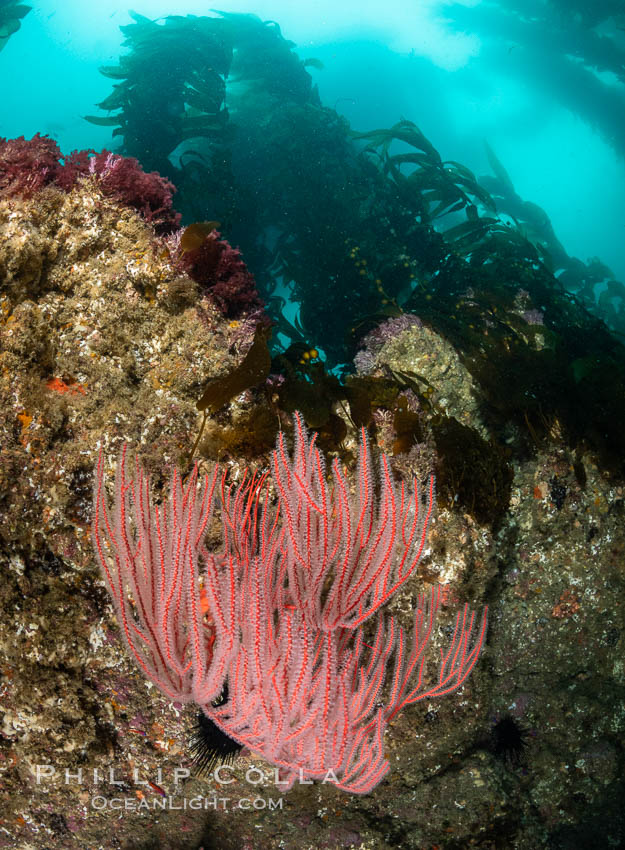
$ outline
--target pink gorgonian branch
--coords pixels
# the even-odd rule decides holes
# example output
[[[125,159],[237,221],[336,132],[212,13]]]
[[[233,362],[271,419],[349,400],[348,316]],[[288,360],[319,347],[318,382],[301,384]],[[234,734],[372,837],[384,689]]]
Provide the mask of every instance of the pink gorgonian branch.
[[[441,649],[437,677],[433,679],[427,675],[426,665],[429,660],[426,651],[433,637],[437,615],[445,595],[445,588],[439,584],[431,587],[430,592],[419,596],[413,626],[411,648],[408,654],[406,636],[402,627],[398,629],[394,647],[395,662],[391,690],[385,712],[386,718],[390,721],[407,705],[424,700],[448,695],[462,686],[474,668],[484,644],[487,625],[487,607],[479,618],[465,603],[462,610],[456,613],[451,640],[446,650]]]
[[[415,479],[411,488],[402,483],[398,486],[394,483],[387,455],[380,455],[379,476],[375,476],[365,429],[361,433],[355,494],[353,495],[337,458],[332,464],[332,487],[327,484],[324,459],[315,445],[316,435],[308,437],[300,416],[295,413],[295,444],[292,458],[288,454],[281,432],[273,458],[273,472],[284,526],[289,583],[294,602],[310,626],[328,630],[341,627],[356,628],[382,607],[413,574],[422,556],[434,503],[434,477],[430,477],[424,494]]]
[[[384,715],[376,703],[384,677],[385,665],[392,647],[392,635],[385,635],[383,621],[379,620],[376,650],[366,666],[359,663],[363,641],[361,632],[343,629],[320,631],[309,627],[296,607],[279,608],[282,591],[274,579],[277,574],[275,561],[270,572],[261,558],[254,558],[247,566],[243,583],[239,616],[242,630],[241,642],[228,674],[228,700],[220,705],[202,705],[204,712],[227,735],[279,767],[285,789],[290,787],[298,776],[307,779],[330,779],[340,787],[352,793],[365,793],[377,784],[390,769],[383,752]]]
[[[203,704],[204,713],[227,735],[277,766],[287,789],[298,779],[328,779],[348,793],[369,793],[391,769],[384,753],[384,734],[388,724],[406,704],[449,694],[464,683],[477,662],[486,634],[486,610],[479,619],[466,606],[457,614],[449,645],[441,652],[438,666],[429,649],[440,636],[434,625],[445,594],[440,584],[417,598],[411,643],[403,628],[379,612],[368,644],[363,627],[322,629],[308,623],[292,590],[286,555],[287,530],[279,525],[277,512],[271,507],[265,477],[245,476],[237,488],[221,488],[225,549],[239,562],[239,598],[236,618],[241,628],[237,652],[228,669],[228,699],[218,705]]]
[[[197,465],[184,486],[176,469],[171,474],[168,499],[160,505],[154,504],[148,477],[136,460],[133,479],[127,477],[127,448],[124,444],[117,467],[113,510],[109,508],[104,485],[104,461],[101,453],[97,464],[94,488],[93,544],[128,648],[146,677],[171,699],[201,703],[211,700],[221,692],[229,661],[235,652],[238,636],[235,620],[236,586],[236,566],[231,559],[217,560],[205,547],[205,539],[212,512],[218,469],[204,478],[199,489]]]
[[[278,766],[286,789],[299,778],[329,780],[348,793],[369,793],[391,769],[384,753],[384,734],[388,723],[407,704],[448,694],[462,685],[475,665],[485,638],[486,611],[478,621],[466,606],[457,616],[451,643],[441,654],[437,677],[426,675],[427,652],[433,639],[436,616],[443,596],[440,585],[418,598],[411,650],[407,651],[404,630],[392,619],[379,614],[371,643],[365,643],[363,629],[318,630],[309,626],[299,610],[292,606],[282,607],[282,592],[276,560],[268,564],[256,556],[249,564],[243,581],[239,618],[242,628],[241,642],[228,674],[228,700],[218,706],[203,705],[204,712],[227,735]]]
[[[177,471],[171,473],[168,497],[157,505],[151,496],[149,479],[136,461],[132,479],[127,476],[127,448],[123,447],[117,468],[113,509],[109,508],[104,486],[104,460],[99,456],[94,485],[93,543],[126,644],[143,673],[169,698],[197,703],[220,730],[278,766],[288,788],[297,778],[330,779],[349,793],[369,793],[390,770],[384,751],[385,728],[406,705],[449,694],[462,686],[475,666],[486,637],[486,611],[479,617],[466,606],[456,615],[452,633],[437,662],[430,651],[442,638],[435,622],[445,593],[439,585],[417,599],[411,638],[392,618],[385,618],[380,609],[414,573],[423,553],[434,500],[433,477],[422,494],[418,485],[394,484],[387,456],[381,455],[377,477],[363,430],[354,492],[336,460],[329,485],[321,454],[296,413],[294,452],[289,456],[281,434],[272,458],[276,505],[267,474],[244,474],[239,484],[227,486],[217,467],[200,481],[196,465],[185,485]],[[222,542],[217,553],[208,551],[205,542],[216,497],[221,503]]]

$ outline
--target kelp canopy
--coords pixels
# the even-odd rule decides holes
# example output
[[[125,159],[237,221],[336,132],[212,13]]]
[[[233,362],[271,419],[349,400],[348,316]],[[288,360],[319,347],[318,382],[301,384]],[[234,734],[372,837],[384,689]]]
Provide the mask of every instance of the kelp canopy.
[[[20,29],[21,23],[21,19],[30,11],[32,7],[21,3],[16,0],[0,0],[0,52],[6,45],[10,37]]]
[[[523,80],[582,118],[602,134],[604,139],[620,157],[625,157],[625,123],[623,119],[625,96],[625,44],[622,33],[625,22],[625,7],[622,0],[577,0],[483,0],[479,4],[470,6],[455,2],[445,2],[443,12],[448,25],[459,33],[476,33],[480,37],[482,62],[491,63],[502,73]]]
[[[223,235],[242,248],[247,263],[258,279],[273,319],[298,351],[318,345],[325,353],[327,366],[341,364],[348,371],[360,338],[383,319],[411,312],[450,339],[491,402],[486,414],[494,428],[513,420],[534,440],[558,422],[574,444],[587,440],[618,465],[625,454],[625,437],[619,424],[625,413],[625,350],[614,331],[625,331],[624,288],[598,260],[588,265],[564,254],[543,211],[519,198],[493,150],[488,153],[495,177],[481,181],[459,162],[445,162],[413,122],[404,119],[391,128],[356,134],[335,110],[323,106],[306,67],[317,69],[319,64],[298,57],[276,23],[250,15],[218,13],[213,17],[171,16],[158,23],[133,13],[134,24],[123,27],[127,51],[116,66],[101,69],[115,81],[112,94],[98,105],[111,114],[87,119],[114,127],[124,154],[137,157],[146,169],[159,170],[178,186],[177,204],[187,221],[220,220]],[[298,319],[292,325],[283,315],[285,289],[300,306]],[[596,283],[602,282],[608,294],[595,298]],[[295,369],[300,358],[286,353],[286,361]]]

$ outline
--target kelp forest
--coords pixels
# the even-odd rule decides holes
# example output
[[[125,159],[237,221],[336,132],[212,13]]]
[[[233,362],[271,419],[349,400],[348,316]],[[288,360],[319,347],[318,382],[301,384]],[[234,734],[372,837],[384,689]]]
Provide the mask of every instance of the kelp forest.
[[[566,254],[542,208],[518,196],[498,154],[486,144],[492,174],[478,178],[460,162],[445,161],[413,120],[404,118],[391,127],[355,133],[341,114],[322,104],[311,74],[322,64],[312,56],[301,61],[277,24],[248,14],[220,13],[218,17],[170,16],[157,23],[135,13],[132,24],[122,27],[126,45],[117,65],[100,68],[112,82],[112,91],[86,120],[110,127],[123,155],[138,158],[146,171],[156,170],[176,185],[175,205],[197,240],[189,256],[201,267],[203,232],[200,223],[206,221],[243,252],[273,322],[272,372],[280,373],[279,404],[286,410],[307,410],[311,426],[333,433],[331,406],[341,399],[358,423],[368,423],[371,408],[390,388],[411,389],[427,403],[427,382],[417,374],[389,374],[387,382],[354,377],[350,365],[363,337],[385,319],[413,316],[451,340],[490,403],[484,415],[495,430],[513,426],[512,447],[525,453],[554,427],[561,429],[572,446],[587,444],[603,455],[608,465],[622,463],[625,434],[620,424],[625,412],[624,370],[625,288],[597,258],[587,263]],[[299,308],[290,319],[284,308],[290,300]],[[599,298],[595,295],[597,284],[606,284]]]

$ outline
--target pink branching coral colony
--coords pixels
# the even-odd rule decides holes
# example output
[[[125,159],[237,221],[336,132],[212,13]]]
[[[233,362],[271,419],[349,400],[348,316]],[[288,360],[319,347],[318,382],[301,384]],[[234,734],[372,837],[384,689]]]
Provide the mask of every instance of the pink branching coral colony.
[[[423,552],[434,500],[433,477],[424,492],[393,483],[388,457],[381,453],[378,482],[363,428],[354,495],[336,459],[329,486],[323,457],[296,414],[294,453],[289,456],[281,433],[271,459],[275,496],[271,496],[268,475],[245,474],[238,486],[228,486],[218,466],[198,484],[197,464],[185,485],[178,471],[172,472],[168,499],[158,506],[151,497],[149,479],[136,461],[134,479],[127,478],[127,446],[123,447],[117,469],[113,510],[108,507],[104,484],[104,460],[99,456],[94,491],[93,542],[127,646],[146,677],[172,700],[196,703],[221,731],[277,766],[286,789],[298,778],[330,780],[349,793],[369,793],[389,771],[383,741],[386,725],[406,705],[453,692],[464,683],[477,661],[486,632],[486,610],[480,620],[466,606],[456,615],[450,646],[441,655],[437,679],[426,678],[426,652],[444,594],[440,584],[418,598],[410,648],[405,630],[380,610],[414,572]],[[220,498],[223,545],[218,554],[207,550],[205,540],[216,498]],[[217,701],[227,682],[228,699]]]

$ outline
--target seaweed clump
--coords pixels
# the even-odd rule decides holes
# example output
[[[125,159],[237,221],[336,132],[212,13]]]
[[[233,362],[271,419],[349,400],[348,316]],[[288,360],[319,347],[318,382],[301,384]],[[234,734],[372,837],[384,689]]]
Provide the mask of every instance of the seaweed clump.
[[[175,264],[199,285],[200,289],[209,291],[213,299],[223,314],[230,318],[237,318],[243,313],[262,310],[263,304],[258,293],[254,276],[249,271],[238,250],[219,238],[219,233],[213,228],[207,235],[198,234],[198,224],[193,224],[184,229],[180,237],[179,250],[174,257]],[[194,239],[187,238],[191,230]],[[216,221],[205,224],[217,224]],[[185,248],[190,243],[191,247]]]
[[[454,417],[446,417],[432,427],[440,462],[437,474],[438,492],[447,492],[482,524],[491,524],[495,530],[508,510],[513,476],[513,471],[502,449],[495,442],[485,440],[473,429],[460,423]]]
[[[46,186],[54,186],[63,191],[70,191],[81,178],[93,177],[104,196],[136,210],[152,225],[158,234],[166,234],[176,229],[180,220],[180,214],[173,209],[173,194],[176,190],[173,184],[156,172],[146,173],[135,158],[124,157],[105,150],[98,153],[92,150],[75,151],[64,157],[56,142],[49,137],[37,133],[30,140],[22,136],[14,139],[0,138],[0,197],[14,197],[30,198]]]

